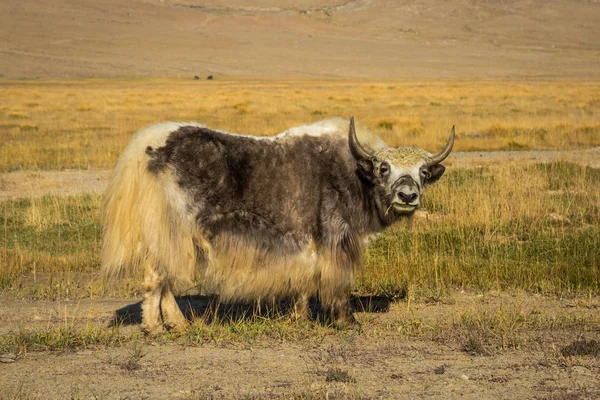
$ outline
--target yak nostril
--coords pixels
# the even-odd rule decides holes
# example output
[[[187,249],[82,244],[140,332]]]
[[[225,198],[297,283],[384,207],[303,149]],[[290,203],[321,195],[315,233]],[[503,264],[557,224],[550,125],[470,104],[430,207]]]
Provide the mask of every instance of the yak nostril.
[[[412,193],[408,194],[401,192],[398,193],[398,194],[401,200],[406,203],[410,203],[414,201],[417,197],[417,195],[416,193]]]

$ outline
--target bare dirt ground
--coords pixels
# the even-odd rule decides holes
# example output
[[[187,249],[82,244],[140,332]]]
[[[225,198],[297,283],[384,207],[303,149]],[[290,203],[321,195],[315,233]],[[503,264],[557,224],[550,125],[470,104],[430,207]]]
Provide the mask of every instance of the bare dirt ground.
[[[395,326],[405,326],[408,319],[434,325],[436,321],[465,313],[517,309],[526,316],[533,312],[556,318],[566,314],[589,318],[599,314],[597,301],[562,300],[516,293],[481,295],[457,292],[453,294],[453,304],[440,303],[409,305],[405,302],[393,304],[389,312],[373,314],[358,313],[363,323],[363,333],[353,329],[342,335],[327,336],[320,340],[259,340],[245,343],[211,342],[198,347],[173,343],[159,344],[150,341],[118,347],[90,349],[67,352],[36,352],[18,356],[5,356],[1,365],[0,383],[5,397],[21,393],[34,398],[297,398],[420,398],[443,399],[452,398],[483,399],[591,399],[600,397],[600,361],[593,356],[563,357],[560,350],[582,339],[600,339],[598,327],[590,332],[558,329],[533,332],[519,348],[495,349],[484,355],[473,355],[464,350],[464,342],[451,336],[432,339],[430,335],[410,338],[403,336]],[[52,302],[2,298],[0,302],[0,331],[56,326],[67,324],[109,326],[116,309],[132,305],[132,300],[106,299]],[[132,359],[136,346],[141,358]]]
[[[76,170],[69,171],[20,171],[5,173],[0,173],[0,199],[41,197],[47,195],[75,195],[84,193],[99,194],[104,190],[110,177],[110,171]]]
[[[600,74],[600,3],[596,0],[549,1],[529,0],[452,0],[448,1],[430,0],[310,0],[294,1],[208,0],[99,0],[3,0],[0,4],[0,76],[8,78],[43,78],[177,76],[186,77],[216,75],[263,77],[351,77],[389,79],[443,78],[529,78],[598,79]]]
[[[86,193],[101,194],[105,188],[110,177],[110,171],[102,170],[68,170],[64,171],[19,171],[4,173],[0,173],[0,199],[38,197],[46,195],[72,195]],[[505,151],[483,152],[454,152],[445,164],[449,166],[466,167],[486,166],[501,163],[526,163],[549,162],[561,160],[595,168],[600,168],[600,147],[582,150],[568,151]]]

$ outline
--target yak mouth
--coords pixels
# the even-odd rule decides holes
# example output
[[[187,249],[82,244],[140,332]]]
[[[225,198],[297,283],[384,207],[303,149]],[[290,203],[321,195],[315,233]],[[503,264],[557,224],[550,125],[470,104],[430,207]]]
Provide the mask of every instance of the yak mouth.
[[[418,205],[414,204],[398,203],[393,203],[391,207],[392,207],[395,212],[401,214],[408,214],[412,212],[418,208]]]

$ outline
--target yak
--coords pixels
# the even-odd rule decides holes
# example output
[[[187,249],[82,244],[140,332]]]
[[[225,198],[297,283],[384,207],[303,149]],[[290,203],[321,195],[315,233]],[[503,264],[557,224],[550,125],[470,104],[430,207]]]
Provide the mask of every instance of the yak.
[[[415,147],[390,147],[351,117],[350,121],[337,118],[289,129],[273,137],[242,135],[213,130],[196,123],[164,123],[144,128],[137,132],[123,152],[113,173],[103,201],[103,234],[102,267],[104,276],[143,275],[142,327],[148,334],[155,334],[167,329],[182,329],[188,324],[173,295],[194,280],[199,281],[204,292],[218,295],[223,302],[269,299],[291,299],[295,317],[307,318],[310,299],[316,297],[336,325],[345,325],[354,319],[348,303],[355,272],[361,267],[364,247],[369,237],[382,231],[401,218],[409,216],[420,206],[424,187],[440,178],[446,169],[440,163],[450,154],[454,141],[454,126],[444,148],[436,155]]]

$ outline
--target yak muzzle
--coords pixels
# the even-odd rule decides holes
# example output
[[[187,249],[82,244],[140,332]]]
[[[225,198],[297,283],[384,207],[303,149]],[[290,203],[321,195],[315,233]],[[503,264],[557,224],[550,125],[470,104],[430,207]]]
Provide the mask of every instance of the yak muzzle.
[[[413,203],[417,198],[418,197],[417,193],[411,193],[399,192],[398,195],[401,201],[407,204]]]
[[[395,210],[400,213],[406,213],[414,211],[420,204],[419,197],[419,190],[417,185],[413,178],[409,176],[400,177],[395,185],[395,194],[393,200],[393,206]]]

